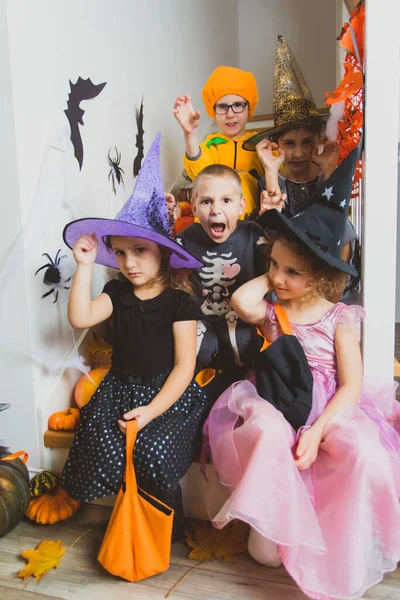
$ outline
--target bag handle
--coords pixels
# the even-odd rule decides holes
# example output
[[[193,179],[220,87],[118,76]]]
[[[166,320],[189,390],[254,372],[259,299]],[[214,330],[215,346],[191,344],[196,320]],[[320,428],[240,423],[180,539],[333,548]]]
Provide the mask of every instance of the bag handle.
[[[293,335],[293,333],[291,325],[287,315],[284,309],[281,305],[274,303],[274,306],[276,314],[278,321],[283,333],[289,335]]]
[[[128,489],[136,489],[137,485],[136,477],[133,462],[133,451],[137,435],[137,422],[136,418],[126,422],[126,462],[124,475],[125,491]]]
[[[277,317],[278,322],[283,333],[289,335],[293,335],[292,327],[286,313],[284,309],[281,305],[274,303],[275,312]],[[269,342],[265,337],[260,327],[257,325],[257,332],[263,340],[262,346],[258,352],[262,352],[272,344],[272,342]]]
[[[16,452],[5,457],[2,457],[1,460],[7,461],[11,461],[16,459],[23,455],[23,458],[21,459],[24,464],[26,463],[29,456],[28,453],[22,450],[17,452]]]

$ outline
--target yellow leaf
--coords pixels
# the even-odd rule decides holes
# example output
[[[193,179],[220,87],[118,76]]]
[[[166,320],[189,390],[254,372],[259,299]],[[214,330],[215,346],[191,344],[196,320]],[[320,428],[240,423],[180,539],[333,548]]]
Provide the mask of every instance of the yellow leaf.
[[[202,561],[207,561],[217,559],[225,561],[229,561],[235,556],[246,550],[249,526],[241,521],[233,521],[222,529],[215,529],[210,522],[198,520],[194,524],[192,530],[186,537],[186,542],[192,549],[189,555],[189,558]]]
[[[36,549],[26,549],[21,552],[22,556],[28,560],[28,564],[18,572],[18,577],[25,579],[26,578],[32,575],[39,581],[46,572],[52,568],[57,568],[61,559],[67,550],[62,545],[61,539],[55,542],[45,539],[38,545]]]
[[[106,356],[111,356],[112,352],[112,347],[101,337],[94,334],[93,341],[88,344],[87,349],[87,353],[94,355],[98,353],[108,355]]]

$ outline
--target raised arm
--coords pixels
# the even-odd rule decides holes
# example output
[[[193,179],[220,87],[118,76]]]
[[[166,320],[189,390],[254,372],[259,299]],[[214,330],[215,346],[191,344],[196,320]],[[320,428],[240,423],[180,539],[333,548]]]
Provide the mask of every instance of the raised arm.
[[[236,290],[232,296],[231,301],[232,306],[239,317],[244,321],[251,324],[261,324],[265,321],[266,307],[264,297],[272,288],[267,274],[264,274],[246,283]]]
[[[266,139],[259,141],[256,147],[257,154],[264,169],[266,184],[266,190],[268,193],[279,188],[278,176],[280,168],[284,161],[284,152],[277,144]]]
[[[180,398],[187,388],[193,377],[196,360],[197,326],[197,321],[179,321],[173,323],[174,353],[174,366],[160,391],[148,405],[136,408],[124,415],[124,419],[128,420],[136,418],[139,430],[146,426],[150,421],[159,416],[167,410]],[[119,420],[118,423],[121,431],[125,433],[126,429],[126,424],[123,420]]]
[[[73,250],[73,254],[77,264],[77,269],[73,279],[68,304],[68,318],[72,326],[78,328],[86,328],[91,327],[107,319],[112,313],[113,309],[111,299],[107,294],[103,293],[93,300],[91,298],[91,285],[93,266],[97,253],[98,243],[95,235],[83,235],[75,244]]]
[[[260,209],[259,216],[267,210],[274,208],[281,211],[285,204],[286,194],[282,194],[279,184],[279,171],[284,159],[284,151],[279,148],[277,144],[264,138],[256,147],[257,154],[264,169],[265,183],[265,190],[262,191],[260,197]]]
[[[183,131],[185,143],[185,151],[188,158],[193,159],[199,154],[200,150],[197,130],[200,119],[200,113],[198,110],[194,111],[191,101],[191,97],[187,94],[183,96],[177,97],[174,104],[174,109],[173,113],[176,119],[179,123]]]
[[[338,159],[339,159],[340,147],[338,142],[333,140],[329,140],[325,137],[322,142],[314,151],[312,157],[313,162],[319,166],[321,170],[324,180],[328,179],[337,167]],[[322,145],[322,152],[318,153]]]

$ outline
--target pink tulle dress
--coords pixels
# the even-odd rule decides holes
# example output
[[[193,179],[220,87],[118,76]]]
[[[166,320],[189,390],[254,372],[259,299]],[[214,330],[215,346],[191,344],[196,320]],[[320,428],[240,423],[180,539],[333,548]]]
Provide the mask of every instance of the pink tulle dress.
[[[207,496],[210,515],[216,527],[221,528],[234,518],[248,523],[264,537],[277,543],[284,566],[305,594],[314,599],[359,598],[365,590],[379,582],[385,572],[394,570],[400,558],[400,437],[393,424],[400,423],[400,406],[395,397],[396,383],[365,378],[360,402],[337,413],[328,424],[316,461],[308,470],[300,471],[295,467],[293,451],[301,431],[296,433],[278,410],[259,396],[251,381],[236,382],[222,394],[215,404],[203,429],[204,447],[210,449],[218,481],[210,482]],[[306,354],[313,376],[313,406],[305,427],[312,424],[325,408],[338,387],[334,342],[335,327],[339,324],[358,328],[365,315],[364,308],[337,303],[319,322],[306,325],[292,324],[293,332],[298,338]],[[267,320],[278,325],[273,304],[267,303]]]

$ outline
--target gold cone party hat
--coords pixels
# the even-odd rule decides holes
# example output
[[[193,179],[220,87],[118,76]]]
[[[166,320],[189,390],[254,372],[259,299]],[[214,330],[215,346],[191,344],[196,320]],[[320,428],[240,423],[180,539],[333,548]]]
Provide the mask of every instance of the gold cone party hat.
[[[243,146],[245,150],[254,150],[256,145],[263,139],[270,138],[283,131],[303,127],[309,127],[328,117],[328,115],[321,116],[318,112],[312,93],[294,56],[283,36],[279,35],[277,42],[274,70],[273,93],[273,105],[274,127],[263,131],[248,139]]]

